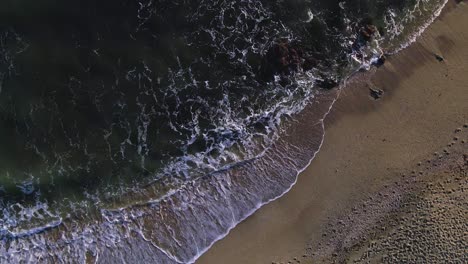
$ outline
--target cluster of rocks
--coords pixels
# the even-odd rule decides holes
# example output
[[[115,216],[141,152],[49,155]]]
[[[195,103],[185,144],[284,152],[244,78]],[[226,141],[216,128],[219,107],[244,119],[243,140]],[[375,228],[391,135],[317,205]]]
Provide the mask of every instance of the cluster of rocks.
[[[263,60],[261,70],[264,80],[272,80],[274,76],[279,75],[287,76],[300,70],[309,71],[318,65],[318,61],[314,57],[307,54],[303,49],[299,43],[295,43],[283,38],[269,48]],[[363,46],[367,45],[374,37],[378,32],[377,27],[371,24],[366,24],[356,31],[358,36],[352,47],[354,50],[359,52]],[[338,84],[334,79],[323,76],[323,78],[319,78],[317,85],[322,88],[329,89],[336,87]],[[380,66],[384,64],[386,60],[385,54],[383,55],[373,64],[376,66]]]
[[[274,44],[268,51],[264,59],[263,71],[267,74],[271,76],[278,74],[290,74],[301,69],[308,71],[318,64],[315,59],[309,56],[306,56],[303,50],[299,44],[289,42],[288,40],[281,40]]]
[[[375,26],[371,24],[364,24],[359,30],[358,38],[357,39],[353,45],[354,50],[359,51],[361,47],[368,45],[379,32],[379,31],[376,26]],[[379,67],[383,65],[386,61],[386,57],[383,53],[374,63],[375,66]]]
[[[361,28],[359,34],[360,32],[360,36],[364,41],[368,42],[371,41],[374,36],[378,31],[377,27],[373,26],[375,25],[368,24],[362,27]]]
[[[281,41],[273,45],[268,51],[264,59],[262,67],[263,76],[268,80],[271,80],[275,75],[287,76],[302,69],[304,71],[308,71],[318,66],[318,61],[305,53],[299,44],[290,42],[286,40],[281,40]],[[334,79],[323,76],[317,80],[317,86],[326,89],[331,89],[337,86],[339,84]]]

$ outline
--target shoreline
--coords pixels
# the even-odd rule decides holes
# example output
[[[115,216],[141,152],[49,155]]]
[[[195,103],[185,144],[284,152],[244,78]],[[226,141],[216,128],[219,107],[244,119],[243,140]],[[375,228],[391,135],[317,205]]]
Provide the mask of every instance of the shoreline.
[[[318,202],[327,196],[310,201],[304,206],[315,207],[311,209],[303,208],[293,209],[294,203],[298,201],[307,200],[307,193],[297,194],[300,187],[293,187],[291,192],[294,194],[287,193],[270,204],[265,205],[252,215],[238,225],[228,236],[217,243],[200,258],[198,263],[216,263],[216,259],[225,256],[229,248],[242,246],[237,253],[228,254],[228,259],[234,263],[238,262],[249,263],[270,263],[277,260],[286,261],[286,256],[296,250],[295,255],[299,255],[304,251],[306,240],[314,240],[318,230],[328,221],[324,213],[327,209],[326,202]],[[430,57],[427,49],[420,47],[430,40],[430,36],[434,33],[434,24],[440,24],[455,12],[455,2],[449,2],[439,18],[426,30],[416,43],[390,58],[388,63],[380,69],[376,69],[375,75],[371,76],[370,79],[381,78],[379,85],[385,85],[385,81],[394,86],[400,86],[400,82],[414,78],[414,72],[420,71],[421,64],[437,65],[435,59]],[[367,95],[367,89],[352,88],[355,81],[351,81],[350,87],[345,88],[330,115],[325,122],[327,131],[324,147],[330,149],[332,144],[338,144],[329,138],[335,135],[328,135],[328,131],[341,130],[334,127],[343,120],[347,119],[349,115],[366,115],[370,113],[379,111],[379,107],[390,104],[396,94],[401,93],[400,88],[389,87],[385,89],[385,95],[381,100],[373,101]],[[384,182],[396,178],[391,175],[383,175],[376,181],[375,186],[344,188],[348,194],[355,193],[351,200],[339,201],[346,204],[339,209],[331,203],[331,207],[335,207],[335,213],[346,207],[350,204],[354,204],[365,198],[365,194],[375,193]],[[326,162],[321,161],[323,155],[321,150],[317,155],[319,161],[313,160],[306,170],[301,173],[298,180],[300,185],[309,183],[310,195],[320,196],[320,194],[314,194],[313,190],[312,183],[320,185],[320,181],[304,180],[305,177],[312,178],[321,170],[313,169],[318,166],[327,167]],[[294,215],[312,216],[314,211],[322,214],[321,220],[317,216],[313,224],[306,223],[307,217],[301,220],[297,217],[294,224],[300,223],[302,228],[287,228],[293,221],[287,217],[282,216],[280,212],[290,212]],[[410,156],[406,162],[398,161],[398,166],[393,166],[395,170],[411,167],[410,162]],[[405,68],[408,72],[392,69],[393,63],[397,66],[405,65],[409,61],[410,67]],[[259,238],[255,235],[248,234],[255,230],[262,230],[264,239]],[[289,241],[288,249],[284,249],[284,241],[270,241],[270,238]],[[376,80],[368,80],[363,82],[358,82],[357,86],[368,85]],[[356,105],[347,103],[345,101],[359,101]],[[279,228],[284,233],[271,231]],[[359,77],[369,75],[359,73]],[[411,135],[409,139],[414,139],[415,135]],[[340,149],[340,143],[334,148]],[[335,174],[340,174],[337,167]],[[451,52],[448,49],[442,52]],[[422,58],[424,63],[419,63]],[[340,132],[332,132],[338,135]],[[363,180],[353,179],[359,182]],[[262,246],[262,242],[268,244]],[[419,156],[424,155],[417,152]],[[261,224],[266,221],[266,225]],[[265,257],[270,255],[270,259]],[[458,5],[466,5],[462,3]],[[356,190],[360,190],[361,194]],[[339,196],[347,196],[343,194]]]

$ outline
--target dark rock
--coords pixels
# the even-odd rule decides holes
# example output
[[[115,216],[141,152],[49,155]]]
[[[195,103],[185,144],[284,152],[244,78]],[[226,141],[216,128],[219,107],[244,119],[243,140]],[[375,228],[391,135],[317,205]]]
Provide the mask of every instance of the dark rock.
[[[443,62],[444,60],[445,59],[441,56],[436,54],[434,54],[435,57],[439,62]]]
[[[369,88],[370,92],[370,96],[375,100],[376,100],[380,99],[383,96],[384,92],[383,90],[379,89],[377,89]]]
[[[378,32],[377,28],[374,25],[368,24],[364,26],[363,26],[360,31],[360,35],[364,41],[368,42],[371,41],[373,36],[374,36],[376,32]]]
[[[318,64],[317,60],[311,57],[305,57],[303,62],[302,67],[304,71],[308,71],[311,70],[318,65]]]
[[[368,45],[368,44],[372,39],[379,31],[376,26],[372,25],[372,21],[368,20],[369,21],[364,21],[360,24],[362,25],[357,31],[357,38],[354,42],[351,47],[357,59],[362,60],[364,56],[362,53],[362,48]],[[379,66],[383,65],[386,61],[386,57],[382,55],[374,64],[374,65]]]
[[[317,58],[305,52],[304,51],[300,43],[292,42],[283,38],[270,47],[263,59],[262,63],[259,68],[259,75],[263,81],[272,81],[274,77],[279,75],[282,79],[288,79],[287,76],[301,70],[305,71],[309,71],[319,66],[320,58]],[[330,89],[337,86],[337,82],[328,78],[322,78],[322,80],[318,82],[320,87]]]
[[[381,55],[377,61],[373,63],[374,66],[379,67],[385,64],[386,60],[387,59],[385,55]]]
[[[292,43],[287,40],[281,40],[275,44],[271,46],[263,60],[261,67],[261,74],[265,80],[271,80],[274,76],[279,74],[284,75],[288,75],[298,71],[302,68],[303,70],[307,71],[312,69],[319,64],[315,59],[309,56],[306,56],[300,45],[296,43]]]

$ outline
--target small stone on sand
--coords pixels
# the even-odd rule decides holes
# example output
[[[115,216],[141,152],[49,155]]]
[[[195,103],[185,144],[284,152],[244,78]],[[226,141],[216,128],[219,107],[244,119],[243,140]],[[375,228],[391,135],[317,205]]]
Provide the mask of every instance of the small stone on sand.
[[[375,100],[377,100],[381,98],[383,96],[384,92],[383,90],[375,88],[376,89],[370,88],[369,87],[370,92],[370,96]]]
[[[440,62],[443,62],[444,60],[445,59],[441,56],[436,54],[434,54],[436,59]]]

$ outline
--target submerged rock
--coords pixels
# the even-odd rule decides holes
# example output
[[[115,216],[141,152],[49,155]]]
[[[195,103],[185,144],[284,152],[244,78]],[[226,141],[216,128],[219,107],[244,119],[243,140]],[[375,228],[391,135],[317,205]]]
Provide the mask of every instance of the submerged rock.
[[[363,26],[360,31],[360,35],[364,41],[369,42],[372,38],[378,31],[377,27],[371,24],[366,24],[368,25]]]
[[[292,43],[287,40],[280,40],[280,41],[271,46],[264,58],[261,68],[262,75],[265,80],[271,80],[274,76],[279,74],[284,75],[289,75],[302,69],[307,72],[317,66],[318,62],[314,58],[307,56],[300,45],[296,43]]]
[[[293,71],[297,71],[301,66],[303,62],[303,50],[299,47],[294,47],[287,41],[283,40],[278,43],[273,45],[269,50],[266,55],[265,61],[266,65],[266,70],[273,74],[282,73],[289,73]]]
[[[319,65],[319,60],[308,54],[304,50],[301,44],[290,41],[286,39],[280,39],[269,48],[263,59],[260,69],[260,76],[265,81],[270,81],[274,79],[274,77],[280,75],[282,78],[301,70],[310,71]],[[364,26],[357,30],[357,38],[352,46],[352,50],[356,52],[358,57],[362,57],[361,51],[362,47],[366,46],[379,31],[371,22],[368,21],[360,24]],[[318,87],[326,89],[332,89],[338,85],[337,81],[330,78],[321,77],[316,83]],[[375,61],[374,65],[378,67],[384,64],[386,60],[386,55],[381,55],[379,59]]]
[[[261,71],[265,80],[271,80],[276,75],[286,76],[294,73],[300,70],[309,71],[318,66],[319,64],[318,60],[313,57],[306,54],[299,44],[291,43],[286,40],[282,40],[271,47],[265,56]],[[332,78],[321,75],[316,82],[317,86],[324,89],[331,89],[338,86],[338,82]]]

